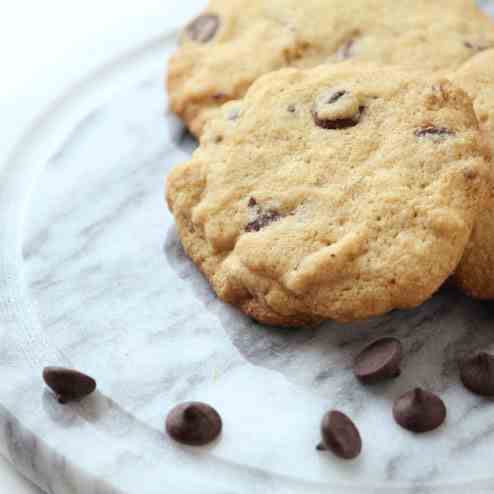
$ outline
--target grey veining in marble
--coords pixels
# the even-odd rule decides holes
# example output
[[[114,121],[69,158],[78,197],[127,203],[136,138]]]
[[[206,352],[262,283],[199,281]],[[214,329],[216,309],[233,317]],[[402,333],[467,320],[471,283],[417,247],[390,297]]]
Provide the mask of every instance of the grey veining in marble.
[[[492,492],[494,485],[490,454],[494,440],[493,403],[467,393],[458,382],[457,360],[475,349],[494,349],[494,305],[472,301],[447,286],[418,310],[392,313],[372,321],[346,326],[330,323],[310,330],[282,330],[262,327],[218,301],[180,246],[173,222],[164,205],[163,180],[168,169],[189,157],[196,144],[175,119],[162,113],[165,105],[160,68],[142,74],[125,91],[115,90],[112,98],[90,106],[71,123],[59,145],[51,152],[37,181],[28,191],[27,180],[41,164],[36,142],[45,139],[32,137],[32,151],[4,174],[1,182],[0,237],[3,248],[0,258],[0,371],[0,448],[21,470],[50,494],[200,494],[403,493]],[[179,447],[162,434],[166,411],[178,401],[193,399],[208,401],[220,410],[224,419],[224,435],[213,445],[201,450]],[[393,399],[417,384],[440,393],[448,405],[448,420],[442,428],[420,438],[396,427],[390,414]],[[352,376],[351,358],[372,338],[389,334],[401,339],[406,350],[401,379],[374,387],[362,387]],[[333,406],[347,412],[359,425],[364,441],[364,452],[357,461],[346,463],[315,451],[321,414]],[[41,367],[48,364],[72,365],[98,378],[98,392],[80,403],[61,407],[41,383]]]

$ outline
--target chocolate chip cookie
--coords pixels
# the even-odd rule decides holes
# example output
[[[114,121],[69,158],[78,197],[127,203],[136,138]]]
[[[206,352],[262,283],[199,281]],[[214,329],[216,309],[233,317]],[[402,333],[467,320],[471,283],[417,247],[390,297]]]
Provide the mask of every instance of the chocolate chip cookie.
[[[491,171],[489,193],[486,204],[483,206],[462,260],[453,279],[467,294],[482,299],[494,299],[494,164],[491,163]],[[461,68],[452,78],[467,91],[474,100],[474,105],[481,127],[484,131],[491,154],[494,153],[494,50],[486,50],[479,54]]]
[[[168,86],[171,108],[197,136],[201,135],[204,125],[221,105],[228,101],[242,97],[253,82],[263,74],[288,66],[308,68],[324,63],[338,62],[349,58],[391,64],[404,64],[432,70],[457,68],[480,50],[494,46],[494,24],[477,8],[472,0],[346,0],[312,0],[301,2],[297,0],[211,0],[205,12],[187,25],[182,34],[180,47],[169,63]]]
[[[288,326],[309,324],[325,319],[352,321],[382,314],[393,309],[415,307],[433,294],[459,263],[486,192],[487,167],[482,138],[470,97],[446,80],[410,70],[349,62],[306,70],[285,69],[263,76],[250,88],[243,100],[226,104],[208,126],[191,161],[174,169],[168,178],[167,199],[186,252],[206,275],[218,296],[263,323]]]

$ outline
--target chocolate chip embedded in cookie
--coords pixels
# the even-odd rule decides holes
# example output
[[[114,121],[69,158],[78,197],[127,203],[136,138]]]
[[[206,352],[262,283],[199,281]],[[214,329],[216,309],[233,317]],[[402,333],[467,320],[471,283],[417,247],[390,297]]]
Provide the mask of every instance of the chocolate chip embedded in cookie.
[[[245,228],[245,232],[259,232],[263,228],[274,222],[280,220],[280,215],[277,211],[269,209],[264,211],[263,208],[257,204],[255,198],[251,197],[248,205],[252,212],[252,218],[247,224]]]
[[[393,309],[414,307],[430,297],[454,270],[464,250],[485,191],[486,162],[482,152],[483,141],[470,99],[461,89],[441,80],[442,97],[430,104],[430,90],[437,82],[435,77],[405,69],[346,62],[307,70],[287,69],[266,75],[255,83],[242,101],[232,103],[242,116],[232,124],[225,110],[209,124],[191,161],[171,172],[166,193],[185,249],[207,277],[218,296],[261,322],[291,326],[327,319],[350,321],[378,315]],[[224,136],[220,143],[214,142],[217,135]],[[326,125],[316,125],[315,118]],[[286,110],[294,106],[295,114]]]
[[[357,125],[365,108],[359,99],[349,91],[340,89],[338,90],[331,89],[323,92],[316,100],[313,107],[313,111],[314,121],[317,126],[327,129],[343,129]]]
[[[454,70],[486,46],[494,46],[494,24],[471,2],[460,0],[346,0],[312,0],[306,3],[295,0],[209,0],[207,10],[186,27],[180,47],[170,61],[167,82],[171,107],[197,137],[201,136],[205,125],[215,114],[224,102],[241,98],[253,82],[263,75],[278,69],[292,66],[304,68],[314,67],[327,62],[343,62],[349,59],[410,66],[433,70]]]
[[[442,127],[438,127],[428,126],[416,130],[415,135],[420,138],[427,138],[431,139],[435,141],[440,141],[446,139],[447,137],[451,137],[455,135],[455,132],[449,129]]]

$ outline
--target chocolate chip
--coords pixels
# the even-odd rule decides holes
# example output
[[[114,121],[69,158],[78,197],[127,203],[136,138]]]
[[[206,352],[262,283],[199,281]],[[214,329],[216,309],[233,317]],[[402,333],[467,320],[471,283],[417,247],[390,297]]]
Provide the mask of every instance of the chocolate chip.
[[[444,402],[436,394],[417,388],[403,395],[394,402],[393,413],[395,421],[402,427],[414,433],[422,433],[434,430],[440,426],[444,421],[446,417],[446,408]]]
[[[455,132],[449,129],[442,127],[437,127],[429,126],[415,130],[415,135],[420,138],[429,137],[442,140],[450,136],[454,136]]]
[[[257,201],[254,197],[250,197],[248,204],[248,207],[251,209],[255,208],[256,218],[248,223],[245,228],[245,232],[259,232],[263,228],[267,226],[273,222],[279,220],[282,216],[276,211],[271,209],[264,211],[262,207],[258,205]]]
[[[198,17],[190,23],[189,23],[185,29],[187,36],[192,40],[201,43],[207,43],[214,37],[217,32],[220,25],[220,20],[218,15],[212,14],[205,14]]]
[[[481,352],[463,361],[460,365],[460,377],[465,387],[473,393],[483,396],[494,396],[494,357],[485,352]]]
[[[264,212],[261,212],[256,219],[248,223],[245,228],[245,232],[259,232],[263,228],[276,221],[279,220],[280,216],[279,213],[273,210],[268,210]]]
[[[295,113],[296,112],[296,108],[295,105],[291,104],[287,107],[287,111],[291,113]]]
[[[213,441],[220,435],[222,428],[222,420],[219,414],[214,408],[207,404],[199,402],[187,402],[178,405],[171,410],[168,415],[166,421],[166,431],[175,441],[192,446],[200,446],[205,445]]]
[[[383,380],[395,378],[400,375],[400,365],[402,353],[402,347],[400,341],[394,338],[382,338],[372,343],[368,346],[355,358],[354,365],[354,374],[363,384],[372,384]]]
[[[57,396],[59,403],[66,403],[70,401],[80,400],[93,392],[96,388],[96,383],[94,379],[87,375],[75,370],[59,367],[46,367],[43,371],[43,378],[46,384]]]
[[[317,112],[314,112],[313,115],[315,124],[319,127],[330,130],[338,130],[350,128],[355,126],[359,124],[361,116],[364,110],[364,106],[359,108],[359,113],[354,116],[356,117],[336,119],[332,120],[328,119],[323,119],[319,118]]]
[[[360,433],[351,419],[340,411],[330,411],[324,415],[321,425],[322,442],[317,447],[318,451],[329,450],[341,458],[346,459],[354,459],[360,454],[362,447],[362,443]]]

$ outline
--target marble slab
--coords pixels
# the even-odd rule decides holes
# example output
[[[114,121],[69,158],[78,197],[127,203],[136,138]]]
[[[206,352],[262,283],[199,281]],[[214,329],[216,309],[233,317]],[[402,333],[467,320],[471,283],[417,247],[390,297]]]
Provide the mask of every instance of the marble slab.
[[[494,350],[494,305],[470,300],[447,287],[420,308],[349,326],[330,323],[316,329],[286,330],[263,328],[217,300],[181,248],[171,217],[164,206],[163,181],[168,170],[189,157],[196,144],[170,115],[162,114],[166,104],[162,83],[163,59],[174,48],[174,33],[149,43],[91,75],[52,107],[26,135],[2,172],[0,183],[0,449],[24,475],[52,494],[187,494],[414,493],[492,492],[494,488],[490,453],[494,444],[494,404],[469,394],[459,385],[456,363],[459,357],[479,348]],[[177,446],[162,433],[166,411],[180,400],[206,400],[222,412],[225,433],[214,445],[200,450]],[[371,339],[385,334],[401,338],[406,352],[401,379],[371,388],[361,387],[352,376],[351,357]],[[450,412],[445,426],[420,438],[398,428],[391,418],[391,403],[399,394],[418,385],[442,394]],[[358,460],[348,463],[315,451],[321,415],[329,408],[339,408],[355,418],[364,439],[364,452]],[[99,391],[81,403],[61,407],[43,387],[40,371],[44,365],[64,365],[78,368],[97,378]]]

